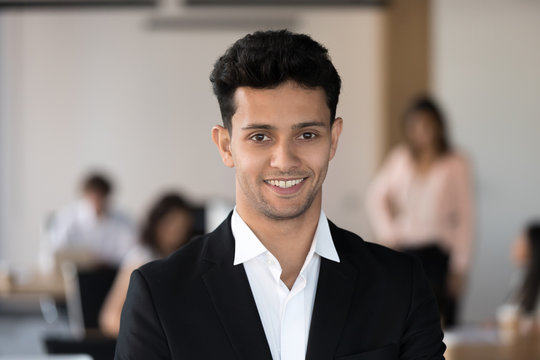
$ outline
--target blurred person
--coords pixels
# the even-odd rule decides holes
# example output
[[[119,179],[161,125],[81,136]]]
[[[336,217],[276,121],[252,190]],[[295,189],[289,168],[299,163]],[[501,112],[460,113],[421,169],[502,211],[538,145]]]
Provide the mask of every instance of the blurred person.
[[[511,301],[504,309],[507,313],[511,311],[511,315],[517,323],[520,334],[526,334],[539,331],[540,319],[538,309],[539,305],[540,285],[540,221],[534,221],[529,224],[521,235],[515,240],[512,251],[513,262],[522,269],[521,278],[519,282],[519,286],[514,291]]]
[[[363,240],[329,221],[322,209],[322,188],[329,164],[336,152],[344,120],[335,115],[342,82],[325,48],[308,36],[283,30],[254,32],[236,41],[216,62],[210,78],[220,107],[223,124],[212,128],[212,138],[225,165],[235,169],[236,189],[236,206],[226,219],[211,233],[194,240],[167,258],[149,263],[133,272],[123,310],[115,358],[120,360],[153,359],[284,359],[442,359],[445,348],[435,299],[418,259]]]
[[[111,199],[113,191],[112,181],[105,174],[94,172],[87,175],[82,184],[80,198],[76,203],[61,210],[54,215],[48,227],[49,245],[57,261],[69,260],[79,265],[103,265],[113,267],[119,266],[124,256],[135,244],[135,238],[132,225],[127,216],[117,210],[111,209]]]
[[[418,256],[435,292],[444,325],[448,327],[455,325],[458,300],[462,293],[471,258],[473,227],[473,199],[470,169],[465,157],[452,148],[448,137],[444,115],[436,103],[430,97],[420,97],[413,102],[405,114],[402,127],[405,141],[391,152],[370,187],[367,197],[367,209],[376,236],[384,245]]]
[[[100,314],[100,327],[103,333],[115,338],[119,333],[121,312],[127,292],[131,273],[139,267],[152,260],[166,257],[189,242],[194,232],[194,207],[190,204],[180,195],[176,193],[166,193],[151,208],[142,228],[139,244],[128,253],[124,260],[110,292],[106,299]]]

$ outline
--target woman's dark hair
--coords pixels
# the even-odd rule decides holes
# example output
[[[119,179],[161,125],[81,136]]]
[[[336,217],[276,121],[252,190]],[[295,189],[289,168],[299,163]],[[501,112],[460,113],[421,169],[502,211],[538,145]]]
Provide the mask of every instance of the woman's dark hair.
[[[150,210],[146,220],[143,225],[141,233],[141,242],[146,245],[155,250],[159,250],[159,246],[157,236],[157,229],[160,223],[166,216],[175,211],[187,211],[192,214],[194,213],[194,206],[187,201],[187,200],[177,193],[166,193],[160,197]],[[191,238],[193,231],[193,223],[191,227],[188,231],[188,238]]]
[[[420,96],[413,101],[405,113],[403,119],[403,132],[405,135],[405,141],[414,158],[418,156],[418,151],[411,142],[407,135],[407,129],[411,122],[414,114],[421,113],[428,113],[434,124],[436,133],[436,149],[439,156],[445,155],[452,150],[448,136],[445,116],[441,109],[431,97],[427,96]]]
[[[540,222],[531,223],[527,228],[527,239],[529,251],[529,257],[525,277],[521,288],[518,294],[518,298],[520,309],[526,314],[533,314],[536,308],[540,289]]]
[[[248,35],[236,41],[215,63],[210,79],[219,104],[224,126],[230,131],[232,127],[231,120],[236,110],[234,95],[237,88],[243,86],[261,89],[268,88],[274,88],[287,81],[291,80],[307,88],[315,88],[320,87],[325,91],[328,107],[331,113],[330,124],[334,122],[341,84],[341,79],[332,63],[326,48],[306,35],[292,33],[286,30],[277,31],[259,31]]]

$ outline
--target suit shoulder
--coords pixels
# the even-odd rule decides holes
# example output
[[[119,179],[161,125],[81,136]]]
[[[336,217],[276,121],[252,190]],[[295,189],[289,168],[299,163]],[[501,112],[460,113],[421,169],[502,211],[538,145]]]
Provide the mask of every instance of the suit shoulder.
[[[230,258],[231,264],[233,256],[230,251],[234,252],[234,240],[230,226],[230,222],[231,214],[225,221],[212,232],[195,238],[189,243],[166,258],[162,260],[157,260],[143,266],[139,270],[143,276],[155,284],[155,289],[164,285],[168,287],[174,285],[175,288],[181,288],[185,285],[188,286],[201,279],[201,277],[214,263]]]
[[[365,244],[366,252],[382,264],[386,264],[393,267],[399,267],[402,269],[405,267],[410,269],[412,263],[415,259],[412,255],[404,253],[398,251],[384,246],[380,244],[365,241],[364,244]]]
[[[189,242],[189,243],[166,258],[152,261],[140,267],[138,270],[147,280],[156,281],[160,278],[159,282],[170,280],[177,280],[177,278],[187,276],[196,272],[200,266],[200,261],[203,255],[206,244],[208,240],[208,235],[203,235],[195,238]]]
[[[356,234],[347,230],[339,228],[334,225],[333,235],[336,246],[340,255],[344,255],[350,258],[355,262],[361,261],[365,263],[385,269],[398,272],[406,270],[410,270],[415,257],[389,248],[382,245],[366,241]]]

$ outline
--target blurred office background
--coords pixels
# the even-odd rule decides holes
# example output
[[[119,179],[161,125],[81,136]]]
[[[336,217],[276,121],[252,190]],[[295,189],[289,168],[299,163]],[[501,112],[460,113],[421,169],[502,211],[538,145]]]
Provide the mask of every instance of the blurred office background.
[[[365,211],[365,190],[387,152],[398,140],[400,117],[411,98],[420,93],[431,92],[446,110],[454,143],[469,156],[474,171],[477,223],[473,264],[460,317],[463,325],[490,322],[510,291],[514,269],[509,256],[511,244],[529,219],[540,216],[540,167],[537,159],[540,149],[540,0],[396,0],[350,5],[298,6],[196,5],[173,0],[126,5],[91,5],[62,6],[56,2],[28,6],[0,0],[0,121],[0,259],[3,266],[23,273],[37,267],[46,217],[75,198],[79,182],[88,169],[100,168],[112,173],[118,186],[114,204],[130,212],[133,218],[139,220],[155,195],[164,189],[179,188],[201,204],[215,199],[234,200],[234,172],[222,164],[210,137],[210,128],[221,120],[208,78],[213,62],[230,44],[245,34],[259,29],[285,28],[310,34],[327,47],[344,83],[337,113],[346,121],[337,156],[332,163],[324,190],[325,209],[330,219],[370,240],[372,235]]]

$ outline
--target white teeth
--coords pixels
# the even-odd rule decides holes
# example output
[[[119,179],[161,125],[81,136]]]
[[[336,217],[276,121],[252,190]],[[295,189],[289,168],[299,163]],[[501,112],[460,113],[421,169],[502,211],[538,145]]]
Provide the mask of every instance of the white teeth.
[[[282,188],[289,188],[298,184],[302,182],[305,179],[297,179],[295,180],[290,180],[286,181],[280,180],[268,180],[267,183],[269,183],[271,185]]]

